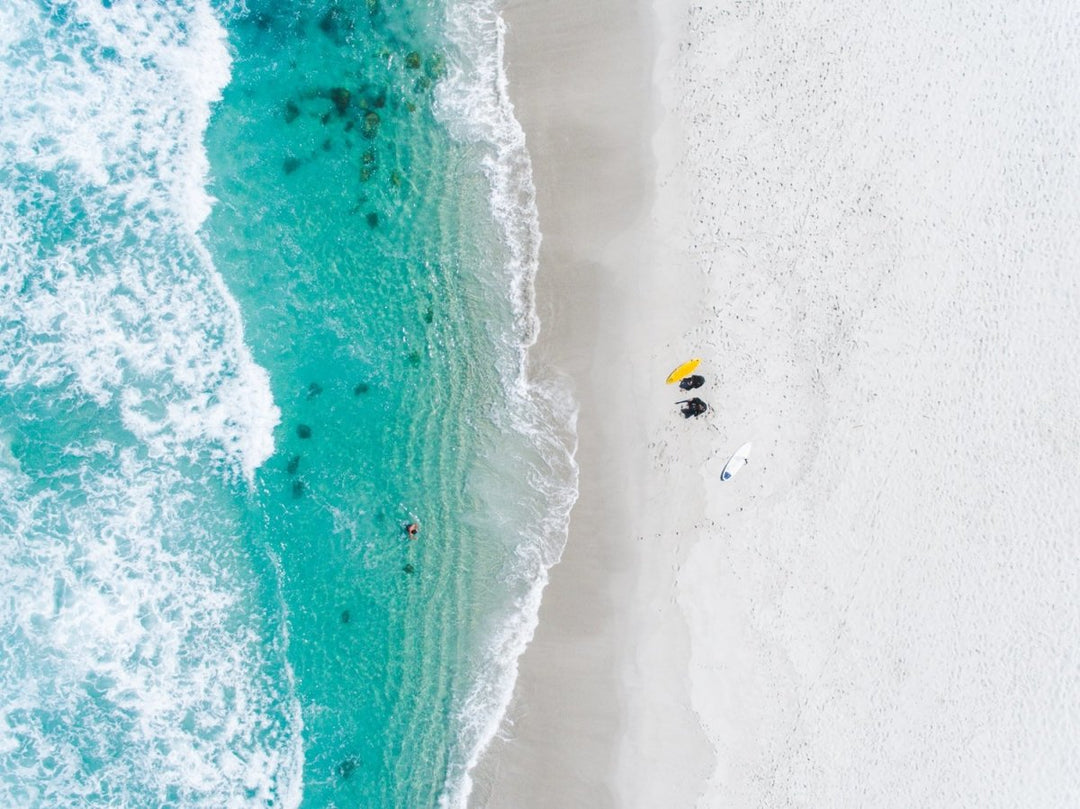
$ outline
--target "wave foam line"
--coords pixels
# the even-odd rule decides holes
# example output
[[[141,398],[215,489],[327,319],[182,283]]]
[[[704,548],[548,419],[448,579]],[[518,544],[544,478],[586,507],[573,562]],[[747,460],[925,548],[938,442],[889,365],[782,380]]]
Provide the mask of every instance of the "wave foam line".
[[[126,426],[158,455],[198,454],[198,446],[213,446],[249,480],[273,451],[272,432],[279,419],[265,370],[256,364],[244,340],[241,314],[197,233],[214,202],[205,190],[209,166],[203,142],[212,106],[231,77],[226,35],[207,2],[180,4],[167,15],[154,5],[78,2],[55,8],[14,0],[0,20],[0,90],[5,98],[0,120],[0,233],[19,235],[0,239],[0,349],[0,370],[9,384],[54,385],[73,377],[80,391],[102,405],[118,399]]]
[[[549,570],[560,559],[566,541],[570,511],[578,496],[578,469],[575,456],[577,404],[561,379],[540,379],[530,373],[529,351],[538,337],[540,325],[535,306],[534,283],[539,264],[541,238],[531,160],[509,96],[505,60],[506,23],[491,5],[458,3],[448,10],[448,37],[460,48],[438,93],[436,111],[457,139],[487,147],[483,165],[491,189],[490,208],[509,253],[506,269],[514,315],[516,350],[512,367],[500,368],[510,398],[506,413],[513,431],[527,439],[535,454],[529,465],[529,485],[541,495],[541,503],[524,529],[510,577],[525,588],[514,601],[512,612],[490,637],[476,679],[457,712],[463,755],[452,758],[439,805],[445,809],[464,809],[472,789],[471,774],[499,730],[514,691],[520,656],[532,639]],[[520,475],[520,468],[507,472]]]
[[[0,795],[5,805],[83,806],[87,805],[296,806],[302,730],[290,674],[279,688],[274,673],[283,655],[255,630],[264,616],[245,594],[229,537],[236,530],[227,519],[209,518],[205,489],[191,486],[179,473],[140,458],[138,451],[98,442],[91,447],[71,447],[82,459],[68,485],[44,489],[31,477],[9,468],[0,468],[0,546],[6,563],[0,571],[0,618],[6,631],[0,634],[0,740]],[[197,507],[206,510],[201,520],[191,517]]]

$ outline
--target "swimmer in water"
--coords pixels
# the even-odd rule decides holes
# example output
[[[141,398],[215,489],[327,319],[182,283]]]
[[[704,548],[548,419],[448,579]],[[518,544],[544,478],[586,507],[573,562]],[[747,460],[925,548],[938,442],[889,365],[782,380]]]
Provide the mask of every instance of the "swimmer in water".
[[[419,532],[419,522],[412,522],[405,525],[405,530],[408,535],[410,539],[416,539]]]

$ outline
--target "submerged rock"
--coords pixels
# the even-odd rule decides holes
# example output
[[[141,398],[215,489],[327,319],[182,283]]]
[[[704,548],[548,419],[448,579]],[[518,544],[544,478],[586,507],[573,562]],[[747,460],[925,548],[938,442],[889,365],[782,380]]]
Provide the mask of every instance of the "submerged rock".
[[[377,227],[379,223],[379,215],[375,212],[369,212],[365,218],[369,226],[373,228]]]
[[[370,387],[368,383],[361,382],[356,385],[353,390],[354,394],[358,396],[365,394],[369,391]]]
[[[338,5],[333,4],[319,20],[318,27],[326,36],[339,45],[344,44],[348,35],[354,29],[354,24],[351,18]]]
[[[361,765],[361,761],[355,757],[351,757],[339,763],[336,769],[339,776],[344,779],[349,779]]]
[[[410,563],[408,563],[403,566],[402,570],[407,574],[413,574],[415,571],[415,567]]]
[[[339,116],[344,116],[347,112],[350,104],[351,94],[348,89],[341,87],[335,87],[330,89],[329,96]]]
[[[336,19],[337,9],[332,7],[325,12],[318,24],[319,29],[324,33],[331,36],[337,29],[337,23]]]
[[[407,69],[416,70],[420,68],[422,64],[422,60],[420,54],[414,50],[405,56],[405,66]]]
[[[301,460],[301,455],[293,455],[289,460],[286,467],[287,472],[289,475],[293,475],[297,473]]]
[[[292,497],[295,499],[300,499],[304,494],[306,490],[306,486],[301,480],[294,480],[291,487]]]
[[[376,172],[378,167],[377,162],[377,155],[374,149],[368,149],[362,154],[361,159],[362,163],[359,174],[361,182],[367,182]]]
[[[286,175],[289,175],[295,172],[301,165],[301,160],[294,157],[287,157],[283,162],[283,170]]]
[[[323,392],[323,388],[320,384],[316,382],[312,382],[308,388],[307,397],[309,400],[315,398]]]
[[[292,123],[300,114],[300,108],[292,100],[286,102],[284,115],[286,123]]]
[[[342,612],[340,617],[342,623],[346,624],[350,623],[351,617],[350,611],[347,609]]]
[[[299,438],[304,439],[309,439],[312,435],[312,431],[311,427],[305,424],[301,424],[297,426],[296,432]]]
[[[370,111],[363,116],[361,133],[365,138],[372,139],[378,134],[378,130],[381,122],[380,116],[375,111]]]
[[[434,54],[428,57],[425,64],[425,72],[430,79],[437,81],[445,76],[446,72],[446,66],[444,57],[440,54]]]

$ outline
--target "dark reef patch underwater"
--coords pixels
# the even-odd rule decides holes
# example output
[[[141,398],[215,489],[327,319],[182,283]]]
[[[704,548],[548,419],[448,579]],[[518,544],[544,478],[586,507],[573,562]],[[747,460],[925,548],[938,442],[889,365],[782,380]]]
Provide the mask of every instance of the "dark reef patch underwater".
[[[530,634],[547,569],[560,553],[577,478],[571,458],[573,404],[556,388],[529,381],[524,354],[535,333],[530,298],[537,240],[528,163],[519,132],[500,92],[500,23],[483,4],[359,2],[135,6],[99,3],[42,5],[17,0],[0,18],[9,102],[0,114],[0,213],[10,238],[3,246],[0,472],[0,533],[8,566],[0,576],[5,629],[0,684],[13,700],[0,710],[0,801],[6,805],[312,806],[423,807],[464,805],[469,768],[495,727],[512,685],[512,664]],[[424,527],[414,541],[401,528],[412,521]]]

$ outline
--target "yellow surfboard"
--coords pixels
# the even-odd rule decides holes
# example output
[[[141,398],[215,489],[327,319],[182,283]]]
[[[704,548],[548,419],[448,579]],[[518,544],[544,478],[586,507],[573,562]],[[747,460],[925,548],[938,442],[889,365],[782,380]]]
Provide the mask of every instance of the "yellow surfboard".
[[[666,384],[672,384],[690,375],[698,366],[701,362],[701,358],[694,358],[680,365],[667,377]]]

